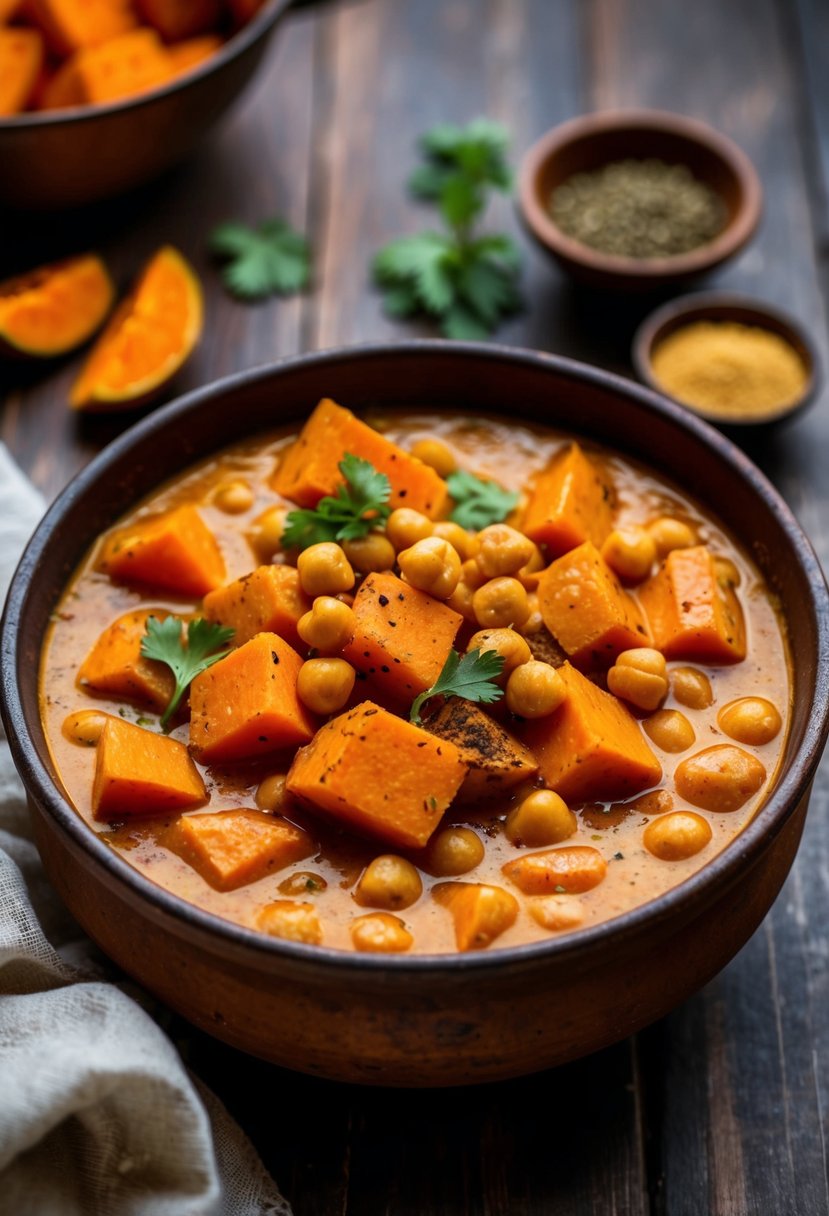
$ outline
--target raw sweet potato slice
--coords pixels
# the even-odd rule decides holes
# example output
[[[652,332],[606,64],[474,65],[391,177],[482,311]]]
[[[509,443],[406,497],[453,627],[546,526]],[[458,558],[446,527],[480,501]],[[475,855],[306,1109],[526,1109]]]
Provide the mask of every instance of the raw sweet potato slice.
[[[53,50],[60,56],[68,56],[83,48],[97,46],[132,30],[139,24],[130,0],[27,0],[29,10],[33,18],[44,32]]]
[[[200,284],[195,271],[176,249],[165,245],[154,255],[141,272],[136,287],[118,309],[94,347],[71,392],[70,403],[74,409],[97,411],[131,408],[147,401],[160,392],[190,356],[200,337],[203,323],[203,304]]]
[[[545,624],[576,666],[584,669],[607,667],[622,650],[645,645],[649,639],[644,619],[634,600],[622,587],[618,579],[591,542],[586,542],[557,559],[540,575],[538,585],[539,607]]]
[[[221,891],[233,890],[256,881],[310,855],[316,848],[315,842],[307,832],[284,819],[258,810],[245,808],[213,812],[203,812],[182,816],[165,836],[165,843],[188,862],[212,886]]]
[[[116,581],[141,584],[164,589],[185,597],[200,597],[223,583],[225,575],[224,563],[215,538],[194,507],[188,505],[114,531],[104,538],[97,567]]]
[[[162,815],[200,805],[207,800],[204,784],[184,744],[165,736],[149,731],[113,716],[107,718],[98,743],[92,799],[93,816],[96,820],[112,822],[139,816]]]
[[[519,908],[518,902],[512,894],[500,887],[492,885],[458,882],[440,883],[432,891],[437,902],[448,908],[454,919],[456,943],[459,950],[463,951],[486,948],[494,940],[515,923]]]
[[[391,573],[372,573],[365,578],[354,599],[355,633],[342,654],[355,668],[364,688],[379,700],[395,707],[408,707],[413,699],[436,682],[464,618],[444,603],[404,582]]]
[[[127,613],[112,623],[101,635],[79,669],[78,686],[122,700],[147,704],[160,712],[165,709],[175,691],[175,679],[170,669],[163,663],[145,658],[140,653],[141,642],[146,630],[146,623],[149,615],[163,621],[169,614],[165,610],[151,609]]]
[[[271,565],[259,567],[247,575],[226,586],[217,589],[206,596],[203,605],[203,614],[208,620],[220,623],[234,629],[233,644],[242,645],[261,632],[276,632],[298,650],[304,648],[297,631],[297,622],[311,607],[311,601],[302,591],[296,567]]]
[[[376,837],[395,847],[420,848],[426,844],[458,790],[466,773],[466,766],[454,744],[439,739],[367,700],[322,726],[310,744],[298,752],[287,776],[286,789],[314,809],[321,810],[347,828]]]
[[[479,801],[501,794],[516,784],[534,775],[538,766],[532,753],[477,705],[463,698],[452,697],[435,713],[424,722],[425,729],[441,738],[453,742],[469,770],[458,795],[458,801]]]
[[[43,39],[38,31],[25,28],[0,28],[0,116],[16,115],[27,107],[37,84],[43,64]]]
[[[40,267],[26,274],[0,283],[0,347],[3,351],[30,357],[52,357],[66,353],[89,339],[103,322],[113,303],[114,287],[104,263],[97,255],[87,254]]]
[[[598,850],[590,846],[567,846],[567,847],[525,854],[508,862],[502,867],[502,872],[526,895],[542,895],[557,892],[576,894],[585,892],[600,884],[606,875],[608,863]]]
[[[713,557],[705,545],[671,551],[655,575],[639,588],[639,598],[648,618],[656,647],[669,659],[683,659],[705,663],[735,663],[746,657],[746,633],[742,610],[733,586],[719,584]]]
[[[278,493],[306,508],[313,508],[323,496],[334,494],[344,480],[337,466],[347,452],[368,461],[388,477],[392,488],[390,507],[395,508],[405,506],[418,510],[433,518],[440,516],[447,503],[447,486],[434,470],[409,454],[330,399],[323,399],[312,413],[297,439],[281,458],[271,482]]]
[[[525,723],[517,733],[533,753],[546,784],[569,803],[600,800],[620,800],[657,784],[662,774],[661,765],[647,744],[638,722],[614,697],[600,689],[568,663],[557,669],[567,689],[566,701],[549,717]]]
[[[606,477],[577,444],[573,443],[569,448],[558,455],[551,464],[536,480],[523,518],[522,529],[535,543],[545,546],[550,557],[556,557],[588,540],[600,547],[612,528],[612,487]]]
[[[213,56],[223,45],[222,40],[216,35],[206,34],[177,43],[171,44],[168,48],[168,55],[174,75],[178,75],[190,70]]]
[[[166,42],[173,42],[206,33],[217,25],[221,15],[221,8],[219,0],[136,0],[138,10],[145,22],[154,27]]]
[[[207,763],[227,763],[246,760],[284,748],[308,743],[316,728],[316,720],[298,699],[296,687],[302,660],[283,638],[271,632],[260,634],[196,677],[190,687],[190,744],[200,761]]]

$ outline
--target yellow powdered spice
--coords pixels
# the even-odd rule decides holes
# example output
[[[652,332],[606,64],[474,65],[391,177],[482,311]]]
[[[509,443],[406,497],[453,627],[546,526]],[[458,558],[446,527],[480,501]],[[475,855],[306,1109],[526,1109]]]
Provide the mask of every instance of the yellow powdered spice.
[[[660,342],[651,359],[652,370],[663,391],[685,404],[722,418],[761,418],[775,413],[798,400],[807,384],[807,369],[797,351],[781,336],[764,328],[727,321],[697,321],[679,329]]]

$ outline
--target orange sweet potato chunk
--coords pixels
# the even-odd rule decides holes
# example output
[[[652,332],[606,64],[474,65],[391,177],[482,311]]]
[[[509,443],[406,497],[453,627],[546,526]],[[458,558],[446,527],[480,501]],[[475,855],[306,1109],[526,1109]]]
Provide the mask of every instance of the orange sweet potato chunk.
[[[168,43],[206,33],[217,25],[221,15],[221,8],[219,0],[136,0],[138,10],[145,22],[154,27]]]
[[[39,27],[43,30],[53,50],[60,56],[68,56],[83,48],[96,46],[131,31],[139,24],[130,0],[27,0],[29,11]]]
[[[305,508],[313,508],[323,496],[334,494],[344,480],[337,466],[347,452],[368,461],[378,470],[387,475],[392,487],[391,508],[406,506],[420,511],[433,518],[440,516],[447,503],[447,490],[444,482],[435,471],[397,446],[330,399],[323,399],[311,415],[294,444],[283,455],[273,477],[272,483],[277,492]]]
[[[302,660],[283,638],[272,632],[260,634],[196,677],[190,687],[190,745],[200,761],[207,764],[243,761],[281,749],[307,743],[316,729],[315,719],[298,699],[296,687]]]
[[[534,775],[538,767],[532,752],[495,721],[477,705],[461,697],[451,697],[423,724],[429,732],[454,743],[469,770],[458,795],[459,801],[478,801],[500,795],[518,783]]]
[[[206,619],[234,628],[233,644],[242,645],[261,632],[277,633],[297,649],[304,648],[297,631],[297,622],[311,607],[311,601],[302,591],[297,570],[293,567],[272,565],[260,567],[232,583],[211,592],[204,599],[203,614]]]
[[[168,57],[174,74],[184,73],[197,66],[214,55],[222,47],[222,40],[216,35],[206,34],[172,44],[168,48]]]
[[[556,456],[551,464],[536,480],[523,518],[522,529],[535,543],[546,546],[549,557],[556,557],[588,540],[600,547],[612,528],[612,487],[606,477],[577,444],[573,443],[568,449]]]
[[[669,659],[684,659],[705,663],[735,663],[746,658],[746,630],[741,606],[732,586],[719,584],[713,557],[704,545],[669,552],[657,573],[639,588],[639,597],[649,621],[655,645]]]
[[[442,602],[412,587],[390,573],[372,573],[365,578],[354,599],[355,630],[353,638],[344,648],[343,655],[355,668],[363,687],[379,700],[394,707],[407,708],[415,697],[433,684],[441,671],[463,620],[462,616]]]
[[[172,511],[116,530],[103,540],[97,567],[116,581],[141,584],[164,589],[185,597],[200,597],[221,585],[225,577],[224,563],[215,538],[193,506],[183,506]]]
[[[141,643],[146,631],[146,623],[149,615],[163,621],[169,614],[165,610],[149,609],[127,613],[112,623],[101,635],[79,669],[78,686],[122,700],[147,704],[160,712],[165,709],[175,689],[175,679],[170,669],[164,663],[144,658],[140,652]]]
[[[71,61],[70,70],[74,70],[83,102],[90,104],[103,104],[138,94],[161,85],[172,76],[172,68],[167,51],[154,30],[138,28],[101,44],[80,50]]]
[[[423,848],[458,791],[467,770],[457,748],[366,700],[323,726],[308,746],[298,751],[285,782],[288,791],[314,809],[321,810],[347,828],[375,837],[396,848]]]
[[[448,908],[453,916],[457,949],[464,951],[487,948],[494,940],[515,923],[519,909],[518,902],[512,894],[500,887],[486,884],[451,882],[439,884],[432,890],[437,902]]]
[[[257,810],[244,808],[213,812],[200,812],[183,816],[165,836],[165,843],[186,860],[212,886],[221,891],[233,890],[256,881],[312,854],[316,848],[315,842],[307,832],[284,819]]]
[[[546,784],[569,803],[599,800],[620,800],[657,784],[662,774],[660,763],[646,742],[638,722],[616,698],[596,686],[568,662],[557,670],[567,689],[567,697],[561,706],[549,717],[525,723],[517,733],[534,754]]]
[[[502,872],[526,895],[543,895],[562,890],[570,894],[583,893],[599,885],[605,878],[607,871],[607,862],[598,850],[590,846],[567,846],[567,847],[525,854],[508,862],[502,867]]]
[[[137,726],[115,717],[108,717],[98,743],[92,798],[93,815],[96,820],[112,822],[139,816],[162,815],[203,804],[207,799],[204,783],[187,750],[180,742]]]
[[[26,108],[37,85],[43,64],[44,55],[42,37],[37,30],[18,28],[0,28],[0,117],[17,114]]]

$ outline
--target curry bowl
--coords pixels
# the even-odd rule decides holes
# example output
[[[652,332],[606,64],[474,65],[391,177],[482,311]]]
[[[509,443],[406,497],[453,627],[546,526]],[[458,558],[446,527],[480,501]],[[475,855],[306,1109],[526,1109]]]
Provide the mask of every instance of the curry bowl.
[[[254,76],[278,22],[291,0],[268,0],[258,12],[208,60],[168,84],[139,95],[109,104],[24,113],[0,120],[0,204],[19,209],[51,210],[88,204],[117,195],[151,180],[187,155],[217,121]]]
[[[716,430],[647,389],[563,358],[493,346],[432,341],[316,353],[237,375],[178,400],[135,426],[86,467],[51,507],[24,554],[9,593],[2,629],[3,718],[16,763],[27,788],[36,838],[50,880],[84,929],[121,967],[190,1021],[234,1046],[282,1066],[333,1079],[373,1085],[440,1086],[499,1080],[561,1064],[621,1039],[663,1015],[714,976],[746,942],[773,903],[796,855],[814,775],[829,729],[829,595],[815,556],[787,507],[753,464]],[[761,569],[798,648],[790,726],[769,798],[737,838],[683,883],[613,919],[544,941],[459,954],[360,954],[266,936],[192,905],[143,876],[86,826],[65,795],[41,723],[38,680],[39,653],[57,603],[74,570],[99,534],[167,477],[241,439],[304,419],[319,399],[333,395],[352,405],[379,411],[431,407],[462,416],[517,414],[529,423],[557,426],[650,465],[693,495],[708,486],[719,517]]]

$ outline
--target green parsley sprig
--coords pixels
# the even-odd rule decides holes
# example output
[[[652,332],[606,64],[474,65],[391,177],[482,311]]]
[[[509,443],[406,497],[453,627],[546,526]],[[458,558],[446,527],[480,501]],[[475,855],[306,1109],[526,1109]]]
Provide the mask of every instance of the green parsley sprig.
[[[216,256],[227,260],[222,272],[223,282],[233,294],[247,301],[261,300],[273,294],[289,294],[300,290],[308,285],[310,278],[310,245],[307,239],[278,217],[272,217],[254,228],[238,222],[227,222],[216,228],[210,236],[210,249]]]
[[[457,339],[478,339],[488,336],[505,316],[515,311],[521,304],[517,283],[521,260],[515,243],[505,234],[476,235],[475,230],[492,190],[509,191],[513,180],[506,158],[508,135],[501,125],[479,118],[465,127],[443,124],[428,131],[419,143],[427,162],[414,172],[408,185],[415,195],[438,204],[447,232],[428,231],[393,241],[378,252],[373,263],[374,278],[383,290],[386,312],[402,318],[423,312],[439,320],[444,335]]]
[[[519,494],[505,489],[496,482],[481,479],[469,471],[459,469],[452,472],[446,479],[447,487],[455,505],[449,517],[464,528],[479,530],[493,523],[503,521],[518,504]]]
[[[188,623],[185,643],[182,632],[182,622],[177,616],[168,616],[162,621],[151,615],[147,620],[145,636],[141,640],[140,654],[145,658],[159,661],[167,665],[174,674],[176,682],[174,692],[161,718],[161,726],[165,731],[186,690],[194,678],[229,653],[228,649],[220,649],[232,638],[234,630],[199,618]]]
[[[286,527],[282,536],[282,545],[286,548],[304,549],[316,543],[357,539],[382,525],[392,511],[387,502],[391,495],[391,483],[386,475],[377,471],[370,462],[347,452],[338,466],[345,483],[337,488],[336,496],[324,496],[314,509],[303,509],[292,511],[286,517]]]
[[[451,650],[436,682],[414,700],[410,713],[410,721],[417,725],[421,723],[420,711],[426,701],[435,696],[458,696],[476,703],[492,703],[503,697],[503,690],[493,682],[500,674],[504,665],[504,656],[492,650],[482,651],[475,649],[461,656],[457,651]]]

